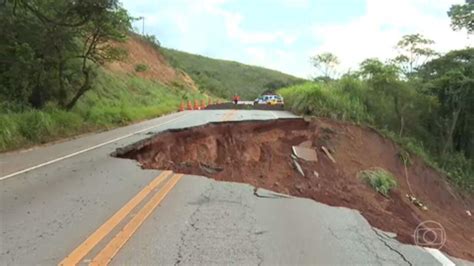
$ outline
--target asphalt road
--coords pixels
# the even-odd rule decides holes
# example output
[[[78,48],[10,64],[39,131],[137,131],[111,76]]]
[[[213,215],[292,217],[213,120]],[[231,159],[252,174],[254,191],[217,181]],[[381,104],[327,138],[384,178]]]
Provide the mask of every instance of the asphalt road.
[[[440,265],[440,260],[447,259],[441,253],[429,252],[422,248],[398,243],[390,233],[385,233],[371,227],[357,211],[329,206],[305,199],[292,198],[259,189],[256,196],[249,185],[214,181],[204,177],[184,176],[168,187],[175,174],[148,191],[141,202],[108,231],[106,225],[135,197],[147,189],[162,172],[153,170],[142,170],[135,161],[110,157],[115,148],[125,146],[167,129],[195,126],[213,121],[271,119],[294,116],[290,113],[279,111],[216,110],[182,112],[101,133],[87,135],[71,140],[19,152],[0,154],[0,265],[54,265],[66,258],[72,258],[72,251],[81,247],[85,240],[102,232],[108,232],[83,256],[78,256],[80,264],[88,264],[107,252],[108,244],[123,240],[122,236],[137,220],[140,226],[129,235],[121,248],[114,252],[111,263],[117,265],[185,265],[194,264],[217,265],[227,264],[300,265],[306,264],[335,265],[347,264]],[[142,210],[146,210],[156,196],[156,208],[152,208],[141,221]],[[459,264],[468,263],[452,258],[444,264],[454,261]]]

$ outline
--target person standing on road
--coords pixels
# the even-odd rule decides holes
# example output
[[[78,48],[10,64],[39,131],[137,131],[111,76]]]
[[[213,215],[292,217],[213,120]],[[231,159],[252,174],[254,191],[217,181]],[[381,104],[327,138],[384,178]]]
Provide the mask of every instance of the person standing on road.
[[[233,100],[234,104],[238,104],[239,99],[240,101],[240,96],[239,96],[236,94],[234,94]]]

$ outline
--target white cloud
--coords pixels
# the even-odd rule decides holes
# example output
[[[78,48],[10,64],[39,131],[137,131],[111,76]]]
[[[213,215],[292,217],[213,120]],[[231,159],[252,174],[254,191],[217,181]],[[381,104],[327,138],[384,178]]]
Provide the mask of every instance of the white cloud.
[[[442,52],[465,47],[469,43],[464,32],[452,32],[446,12],[452,4],[465,2],[461,0],[366,0],[366,13],[345,23],[330,23],[314,25],[303,24],[289,29],[270,25],[258,30],[247,25],[248,19],[256,19],[255,14],[245,11],[248,6],[240,5],[241,1],[234,0],[230,5],[226,5],[230,0],[122,0],[133,16],[145,16],[145,32],[158,36],[163,45],[193,53],[243,62],[275,69],[302,77],[307,77],[315,72],[309,61],[309,57],[319,52],[332,52],[340,58],[342,70],[355,69],[362,60],[373,57],[378,57],[382,60],[396,56],[395,44],[404,34],[419,33],[436,41],[435,49]],[[283,11],[289,16],[282,18],[281,25],[293,16],[308,16],[306,20],[312,21],[310,7],[314,6],[310,0],[269,0],[270,5],[260,4],[254,8],[262,8],[261,12]],[[334,19],[344,19],[333,13]],[[141,21],[134,25],[141,29]],[[322,18],[314,17],[314,21]],[[325,0],[320,0],[324,4]]]
[[[312,33],[320,44],[311,53],[332,52],[340,58],[341,63],[341,70],[354,69],[363,59],[375,57],[385,60],[394,57],[396,53],[394,47],[403,35],[408,34],[419,33],[435,41],[434,49],[443,53],[453,49],[460,49],[468,45],[470,41],[466,38],[466,34],[462,32],[454,32],[450,27],[450,20],[445,14],[454,1],[442,0],[438,1],[420,0],[403,0],[393,1],[367,0],[367,9],[365,15],[347,23],[341,24],[318,25],[313,27]]]
[[[238,41],[243,44],[249,44],[272,43],[277,41],[281,41],[286,44],[289,45],[296,41],[299,35],[292,33],[281,31],[270,31],[266,32],[258,31],[249,31],[242,28],[241,24],[244,18],[242,15],[236,12],[231,12],[226,10],[222,8],[218,5],[210,5],[206,7],[208,13],[218,15],[223,17],[227,32],[227,34],[230,38]]]

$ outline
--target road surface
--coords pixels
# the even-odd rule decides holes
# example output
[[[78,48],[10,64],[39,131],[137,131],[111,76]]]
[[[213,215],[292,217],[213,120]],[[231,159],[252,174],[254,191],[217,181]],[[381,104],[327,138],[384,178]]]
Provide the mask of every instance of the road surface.
[[[204,177],[191,176],[154,170],[142,170],[136,161],[114,158],[109,155],[117,148],[129,145],[166,129],[195,126],[214,121],[273,119],[294,116],[290,113],[281,111],[222,110],[203,110],[177,113],[125,127],[24,151],[0,154],[0,265],[54,265],[61,262],[86,264],[105,261],[115,265],[183,265],[198,264],[211,265],[234,264],[257,265],[350,264],[438,265],[454,262],[463,264],[468,262],[446,257],[439,252],[398,243],[391,234],[373,229],[357,211],[344,208],[332,207],[306,199],[294,198],[259,189],[256,194],[250,185],[215,181]]]

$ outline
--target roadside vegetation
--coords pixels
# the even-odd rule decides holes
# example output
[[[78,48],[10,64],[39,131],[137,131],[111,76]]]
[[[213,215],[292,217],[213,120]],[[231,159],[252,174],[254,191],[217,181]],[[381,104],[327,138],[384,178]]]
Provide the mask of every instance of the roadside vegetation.
[[[134,20],[120,4],[119,0],[50,1],[6,0],[0,3],[0,116],[0,152],[46,142],[87,132],[111,128],[175,111],[182,100],[202,99],[215,96],[229,98],[235,93],[251,98],[266,90],[272,90],[300,82],[300,79],[279,72],[232,62],[212,59],[163,48],[155,35],[140,36],[131,32],[131,22]],[[172,64],[188,72],[199,87],[199,92],[177,80],[164,84],[158,79],[139,77],[147,73],[151,66],[140,62],[134,64],[132,73],[118,73],[107,70],[106,64],[127,59],[128,51],[119,43],[126,42],[128,38],[140,38],[166,56]]]
[[[40,109],[29,107],[8,106],[8,103],[3,103],[0,107],[0,151],[42,143],[87,132],[107,129],[158,116],[171,112],[176,111],[182,98],[199,98],[204,96],[184,90],[180,88],[170,88],[158,82],[133,76],[115,74],[103,69],[98,72],[98,74],[94,89],[87,93],[80,99],[72,110],[64,110],[51,103]]]
[[[405,35],[396,46],[400,56],[385,62],[375,59],[368,59],[362,62],[357,71],[344,73],[335,79],[334,75],[338,62],[337,56],[327,53],[312,58],[314,64],[322,74],[313,81],[279,90],[283,97],[288,108],[300,114],[321,116],[368,125],[376,128],[383,134],[390,137],[411,153],[422,157],[432,166],[445,172],[454,183],[468,191],[474,193],[474,48],[468,47],[441,55],[430,48],[433,42],[419,34]],[[472,13],[474,3],[467,2],[463,5],[454,5],[448,13],[452,19],[453,30],[466,30],[472,37],[473,27]],[[471,20],[465,20],[466,16],[471,16]]]
[[[230,99],[234,94],[238,94],[243,99],[253,100],[266,91],[273,91],[280,88],[304,82],[305,80],[286,74],[276,71],[255,66],[251,66],[231,61],[214,59],[198,55],[191,54],[171,49],[161,48],[160,50],[174,67],[181,69],[190,75],[194,81],[198,84],[200,90],[209,92],[219,97]]]
[[[383,169],[379,168],[374,168],[376,169],[371,169],[362,171],[358,174],[360,178],[367,182],[370,186],[385,197],[389,197],[389,192],[398,185],[397,184],[395,177],[389,172]]]
[[[116,0],[66,1],[55,0],[48,1],[7,0],[0,3],[0,83],[0,152],[21,147],[29,146],[79,134],[86,132],[106,129],[165,114],[176,110],[181,100],[205,97],[200,93],[177,85],[165,85],[157,80],[141,78],[134,73],[118,73],[112,72],[103,67],[106,63],[127,59],[128,51],[110,44],[124,42],[130,37],[132,19]],[[159,43],[154,36],[142,36],[152,47],[159,48]],[[137,73],[148,71],[148,65],[136,64],[133,71]]]

